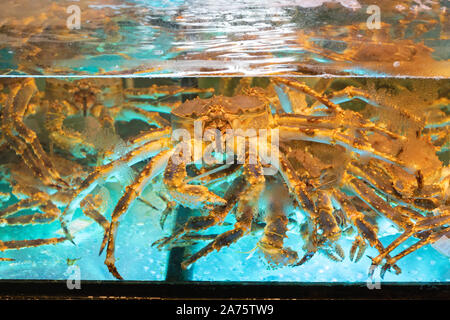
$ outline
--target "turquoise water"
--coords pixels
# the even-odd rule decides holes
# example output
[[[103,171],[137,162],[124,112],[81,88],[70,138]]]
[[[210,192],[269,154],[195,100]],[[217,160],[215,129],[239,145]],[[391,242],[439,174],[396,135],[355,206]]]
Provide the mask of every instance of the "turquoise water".
[[[298,267],[289,266],[274,268],[268,264],[257,244],[262,236],[262,229],[251,233],[230,246],[211,253],[191,265],[189,278],[179,280],[206,281],[267,281],[310,282],[345,282],[354,283],[367,281],[371,261],[368,257],[377,257],[377,250],[369,247],[360,261],[356,263],[349,260],[349,253],[354,237],[343,235],[338,242],[342,247],[346,256],[343,262],[334,262],[321,253],[316,253],[310,261]],[[0,252],[0,258],[15,259],[11,261],[0,261],[0,279],[66,279],[76,267],[83,280],[114,280],[104,263],[105,252],[99,255],[104,230],[78,208],[68,226],[74,237],[74,244],[68,241],[58,244]],[[117,237],[116,266],[125,280],[164,281],[167,275],[171,250],[158,250],[152,243],[171,234],[175,227],[176,211],[170,213],[163,230],[160,225],[160,216],[166,205],[162,199],[154,196],[161,188],[160,182],[153,182],[146,187],[141,198],[151,203],[153,207],[137,199],[122,218]],[[403,273],[398,275],[388,272],[383,279],[379,279],[379,269],[374,275],[380,281],[405,283],[410,282],[450,282],[448,240],[439,244],[427,245],[397,262]],[[30,226],[0,226],[0,241],[63,237],[60,223],[57,219],[53,223]],[[93,194],[100,194],[107,205],[101,213],[110,221],[112,212],[127,186],[141,169],[142,164],[138,163],[132,171],[119,176],[120,182],[102,182],[99,189],[94,189]],[[285,245],[297,251],[300,258],[305,253],[299,226],[308,214],[289,207],[285,209],[285,213],[298,212],[295,216],[291,215]],[[139,105],[154,106],[148,110],[159,111],[166,117],[170,106],[160,110],[158,105],[181,99],[183,95],[169,96],[152,94],[139,101]],[[388,221],[380,221],[378,236],[385,247],[401,234]],[[5,169],[9,159],[15,159],[14,152],[2,149],[2,179],[0,183],[0,192],[8,194],[11,190]],[[123,138],[132,136],[149,126],[141,121],[121,122],[119,133]],[[229,214],[223,225],[209,228],[202,234],[219,234],[230,229],[235,222],[234,214]],[[25,123],[38,132],[47,153],[49,147],[42,130],[36,122],[39,118],[30,116]],[[299,106],[288,101],[288,95],[279,90],[278,95],[285,111],[291,111]],[[221,87],[222,79],[204,79],[197,79],[202,87]],[[186,248],[186,256],[199,250],[209,242],[200,241]],[[367,81],[362,79],[350,80],[343,78],[332,80],[341,85],[347,81],[355,85]],[[411,238],[395,250],[394,254],[412,245],[418,240]],[[14,195],[8,201],[1,202],[1,210],[19,201]],[[139,87],[148,86],[156,80],[140,79],[134,83]],[[429,88],[445,88],[446,81],[440,81],[437,87],[428,80]],[[268,210],[263,197],[260,204],[260,215]],[[442,150],[441,159],[448,164],[448,152]],[[72,160],[72,164],[86,164],[86,160]],[[214,186],[211,190],[220,194],[224,191]],[[166,83],[183,83],[172,79],[165,79]],[[67,153],[59,150],[60,155],[71,158]],[[46,87],[40,78],[38,87]],[[263,83],[268,83],[268,79],[255,79]],[[413,95],[409,95],[409,102],[413,105]],[[92,163],[85,167],[88,171],[92,170]],[[62,205],[58,208],[63,212],[66,205]],[[33,213],[26,209],[21,214]],[[448,106],[441,105],[442,110],[447,110]],[[231,80],[237,85],[240,79]],[[201,216],[202,212],[191,212]],[[108,84],[118,84],[115,80]],[[315,79],[316,83],[320,83],[320,79]]]
[[[81,13],[79,29],[68,29],[66,21],[71,16],[66,12],[69,2],[44,0],[38,7],[30,0],[18,2],[3,1],[0,17],[0,47],[5,53],[0,56],[0,74],[7,75],[21,74],[42,75],[99,75],[118,74],[123,76],[142,75],[156,76],[245,75],[250,76],[280,74],[303,75],[331,74],[336,75],[368,75],[449,77],[448,2],[442,1],[429,5],[391,1],[380,3],[380,28],[374,29],[367,24],[371,15],[367,12],[370,2],[353,0],[307,1],[283,0],[275,1],[241,0],[236,2],[191,0],[163,1],[128,1],[124,0],[90,1],[84,0],[77,2]],[[47,18],[39,19],[45,13]],[[427,68],[417,67],[426,64]]]
[[[256,246],[261,234],[246,237],[228,247],[222,248],[219,253],[215,251],[195,263],[192,268],[190,281],[201,281],[319,282],[324,283],[342,282],[355,283],[370,281],[408,283],[408,282],[435,283],[450,282],[450,258],[439,252],[433,246],[428,245],[403,258],[398,264],[402,271],[400,275],[388,272],[381,280],[377,271],[373,280],[368,277],[370,260],[367,256],[376,256],[378,251],[369,247],[364,256],[357,264],[349,260],[348,253],[352,243],[352,239],[343,239],[339,241],[347,256],[343,262],[334,262],[321,254],[317,254],[304,265],[297,267],[282,267],[275,269],[270,267]],[[103,233],[100,227],[78,212],[71,224],[73,229],[82,229],[75,232],[75,246],[70,241],[53,246],[47,246],[2,252],[0,257],[16,259],[11,262],[0,262],[0,279],[39,279],[64,280],[70,278],[75,267],[80,272],[81,280],[115,280],[104,264],[105,254],[98,256]],[[151,246],[153,242],[168,234],[173,227],[173,216],[168,218],[163,232],[159,225],[159,213],[138,201],[132,206],[120,226],[117,241],[116,258],[119,271],[126,281],[165,281],[169,260],[169,250],[160,251]],[[3,229],[1,234],[2,240],[45,237],[61,233],[59,223],[55,221],[52,225]],[[297,249],[303,243],[297,231],[291,230],[287,234],[286,246]],[[381,237],[384,246],[395,239],[396,235]],[[228,228],[209,228],[207,233],[212,234]],[[417,240],[410,239],[403,244],[401,250],[412,244]],[[204,242],[191,249],[197,251],[208,242]],[[117,197],[112,196],[111,201],[117,201]],[[232,223],[234,219],[230,218],[226,220]],[[110,190],[116,189],[111,185]]]
[[[201,0],[86,0],[75,1],[81,9],[80,29],[69,30],[66,24],[69,15],[66,10],[71,1],[3,0],[0,4],[0,77],[7,83],[14,77],[33,76],[43,81],[47,78],[72,76],[77,79],[101,77],[126,82],[159,83],[173,83],[185,86],[184,82],[202,83],[215,89],[217,94],[226,94],[227,86],[243,77],[265,77],[262,83],[274,75],[306,76],[303,80],[321,87],[336,80],[336,92],[348,84],[363,83],[369,78],[388,79],[396,78],[421,80],[427,78],[444,78],[437,97],[431,92],[431,98],[448,102],[448,80],[450,76],[450,33],[448,17],[449,3],[443,0],[421,5],[417,2],[397,1],[381,1],[381,27],[374,30],[367,27],[369,15],[366,10],[371,1],[343,0],[272,0],[209,1]],[[245,237],[236,243],[211,253],[191,266],[190,278],[181,280],[206,281],[357,282],[366,282],[370,264],[370,258],[377,255],[376,250],[370,247],[358,263],[351,262],[348,257],[353,238],[342,237],[339,242],[347,256],[343,262],[333,262],[319,252],[303,266],[270,268],[256,244],[262,235],[260,230]],[[104,263],[105,253],[98,255],[104,230],[78,209],[69,225],[75,244],[68,241],[56,245],[1,251],[0,256],[14,261],[0,261],[0,279],[67,279],[74,268],[79,271],[82,280],[114,280]],[[156,209],[136,200],[121,222],[117,239],[116,266],[125,280],[162,281],[166,279],[172,250],[157,250],[152,244],[157,240],[171,234],[176,224],[176,211],[170,214],[163,230],[158,220],[166,204],[159,202]],[[398,264],[403,271],[399,276],[388,272],[380,282],[450,282],[449,246],[441,245],[428,245],[400,260]],[[0,241],[47,238],[63,235],[59,221],[49,224],[15,227],[0,225]],[[191,98],[192,94],[181,97],[146,98],[138,107],[159,113],[168,120],[172,102]],[[109,182],[102,185],[107,204],[103,213],[108,220],[126,185]],[[303,242],[296,224],[290,224],[285,245],[303,254]],[[41,137],[45,131],[37,116],[30,116],[24,123],[37,133],[46,152],[51,152],[47,137]],[[130,136],[150,126],[134,120],[121,128]],[[389,227],[380,231],[381,242],[386,246],[400,234]],[[208,228],[206,234],[218,233],[229,229],[235,221],[231,214],[223,227]],[[0,152],[1,165],[7,164],[13,152],[4,147]],[[448,142],[439,152],[440,159],[448,166]],[[201,242],[187,248],[185,254],[199,251],[208,242]],[[0,192],[9,193],[11,188],[6,179],[0,180]],[[19,200],[13,195],[8,201],[0,202],[0,211]],[[416,106],[416,94],[409,101],[401,100],[405,107]],[[144,193],[150,198],[159,185],[150,185]],[[449,105],[441,105],[438,113],[449,116]],[[77,159],[77,163],[90,170],[95,164]],[[291,112],[292,106],[281,100],[283,110]],[[417,241],[409,238],[399,250],[403,249]],[[309,99],[299,98],[296,103],[309,104]],[[287,99],[282,90],[278,90],[279,100]],[[103,144],[124,146],[115,140]],[[2,111],[6,97],[1,97]],[[447,121],[442,130],[449,130]],[[428,95],[421,102],[428,103]],[[385,83],[379,87],[391,88]]]

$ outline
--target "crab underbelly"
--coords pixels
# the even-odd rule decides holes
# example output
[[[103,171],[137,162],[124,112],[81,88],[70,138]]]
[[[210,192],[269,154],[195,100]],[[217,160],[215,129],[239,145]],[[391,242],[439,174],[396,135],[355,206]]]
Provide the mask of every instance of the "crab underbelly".
[[[175,190],[174,190],[169,191],[169,192],[173,200],[177,203],[184,207],[186,207],[192,209],[199,209],[205,206],[205,201],[201,200],[199,199],[201,199],[200,195],[183,193]]]

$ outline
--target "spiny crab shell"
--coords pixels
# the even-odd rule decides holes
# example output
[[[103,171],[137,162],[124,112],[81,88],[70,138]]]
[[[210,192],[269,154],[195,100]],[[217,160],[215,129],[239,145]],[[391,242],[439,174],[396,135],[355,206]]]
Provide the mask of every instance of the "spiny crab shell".
[[[193,133],[194,121],[202,121],[204,130],[208,127],[215,128],[222,126],[232,129],[244,129],[248,128],[255,129],[268,128],[271,118],[270,109],[268,105],[257,97],[253,96],[238,95],[233,97],[215,96],[209,99],[202,99],[198,98],[187,101],[178,107],[171,111],[171,115],[172,129],[184,128]]]

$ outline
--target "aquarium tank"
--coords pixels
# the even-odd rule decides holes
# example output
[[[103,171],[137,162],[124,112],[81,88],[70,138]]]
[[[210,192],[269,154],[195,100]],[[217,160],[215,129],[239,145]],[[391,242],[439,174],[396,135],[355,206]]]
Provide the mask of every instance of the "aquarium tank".
[[[443,0],[272,0],[207,1],[193,0],[3,0],[0,9],[0,281],[47,280],[143,283],[227,283],[352,285],[417,284],[449,285],[450,279],[450,129],[450,2]]]

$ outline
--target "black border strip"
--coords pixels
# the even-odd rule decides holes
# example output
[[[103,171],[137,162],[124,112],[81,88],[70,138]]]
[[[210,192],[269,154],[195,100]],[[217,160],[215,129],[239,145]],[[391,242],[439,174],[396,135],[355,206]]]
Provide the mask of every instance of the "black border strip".
[[[131,299],[144,300],[198,299],[278,299],[321,300],[325,299],[340,300],[352,299],[357,300],[365,299],[376,300],[450,300],[450,286],[449,282],[433,284],[413,283],[381,283],[381,288],[370,290],[365,283],[349,284],[339,283],[335,284],[323,283],[285,283],[275,282],[271,283],[253,282],[182,282],[178,283],[156,282],[102,281],[81,281],[81,289],[68,289],[66,281],[26,280],[0,280],[0,299],[52,299],[111,300],[127,300]]]

